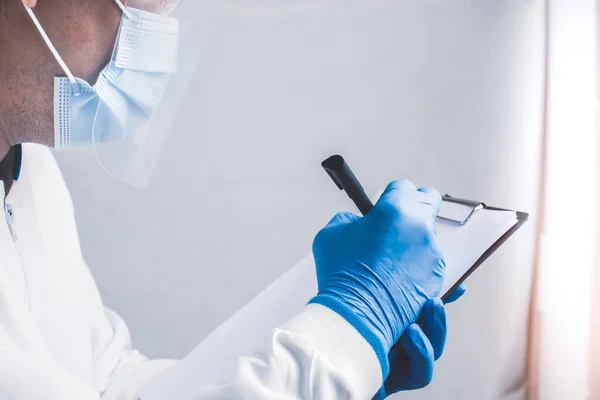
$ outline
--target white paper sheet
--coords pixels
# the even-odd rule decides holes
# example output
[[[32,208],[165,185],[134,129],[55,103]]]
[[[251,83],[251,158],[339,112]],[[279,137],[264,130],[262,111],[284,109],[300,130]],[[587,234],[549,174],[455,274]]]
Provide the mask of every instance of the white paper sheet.
[[[445,281],[441,291],[444,295],[492,245],[505,233],[518,222],[516,212],[512,211],[492,211],[484,209],[477,212],[464,226],[460,226],[438,220],[436,229],[446,263]]]
[[[193,398],[194,393],[204,384],[226,380],[234,371],[237,359],[241,356],[251,354],[258,346],[267,332],[291,319],[317,292],[315,271],[312,255],[309,255],[261,293],[213,332],[182,361],[159,377],[147,388],[140,398],[144,400],[161,400],[172,397],[176,392],[178,398]],[[475,263],[492,244],[518,222],[514,211],[500,211],[480,210],[466,225],[460,226],[438,220],[436,228],[447,266],[445,282],[442,289],[443,294]]]

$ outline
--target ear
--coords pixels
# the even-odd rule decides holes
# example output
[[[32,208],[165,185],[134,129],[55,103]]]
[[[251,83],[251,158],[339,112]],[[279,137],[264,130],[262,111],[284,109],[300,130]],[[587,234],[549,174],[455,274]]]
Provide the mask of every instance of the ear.
[[[23,3],[26,7],[30,8],[34,8],[36,6],[37,0],[23,0]]]

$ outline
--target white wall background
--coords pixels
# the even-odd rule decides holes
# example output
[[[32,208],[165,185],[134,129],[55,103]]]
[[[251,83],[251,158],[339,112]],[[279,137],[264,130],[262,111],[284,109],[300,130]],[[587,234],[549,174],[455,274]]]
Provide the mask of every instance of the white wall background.
[[[408,177],[419,185],[431,185],[443,192],[533,212],[534,220],[486,263],[470,281],[469,291],[463,300],[449,308],[450,330],[447,351],[437,368],[434,384],[426,390],[402,398],[484,399],[505,397],[522,398],[528,300],[535,215],[542,112],[543,54],[543,0],[329,0],[251,0],[227,0],[151,186],[145,190],[133,189],[105,175],[88,151],[61,152],[57,156],[74,198],[83,249],[106,303],[127,319],[137,346],[152,357],[181,357],[231,314],[309,252],[314,233],[338,210],[349,204],[320,168],[320,161],[334,152],[344,154],[369,191],[374,192],[396,177]]]

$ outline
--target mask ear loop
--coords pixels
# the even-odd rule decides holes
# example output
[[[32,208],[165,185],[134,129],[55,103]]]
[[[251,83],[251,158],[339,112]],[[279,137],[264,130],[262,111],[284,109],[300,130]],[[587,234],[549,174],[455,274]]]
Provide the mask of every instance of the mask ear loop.
[[[54,46],[45,32],[39,21],[33,12],[29,7],[25,6],[25,8],[46,44],[52,54],[67,76],[74,89],[75,96],[80,94],[76,79],[69,69],[64,61]]]
[[[127,10],[126,6],[122,4],[120,0],[115,0],[116,3],[123,13],[128,19],[131,19],[132,16],[129,10]]]

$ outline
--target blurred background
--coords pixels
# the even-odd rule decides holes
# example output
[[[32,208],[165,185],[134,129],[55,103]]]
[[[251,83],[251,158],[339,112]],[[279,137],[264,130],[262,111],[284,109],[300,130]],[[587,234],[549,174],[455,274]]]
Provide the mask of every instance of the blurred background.
[[[469,289],[463,300],[449,307],[449,335],[446,353],[437,366],[433,384],[425,390],[399,396],[408,399],[583,399],[592,396],[588,386],[591,306],[590,275],[592,271],[595,181],[595,71],[588,63],[595,64],[596,1],[506,0],[327,0],[225,0],[150,187],[140,191],[104,174],[91,151],[56,152],[73,197],[84,253],[107,305],[128,320],[135,346],[151,357],[183,357],[217,326],[310,252],[313,236],[337,211],[351,207],[320,168],[320,161],[336,152],[345,156],[369,192],[375,193],[392,180],[404,176],[419,186],[434,186],[444,193],[529,212],[532,219],[469,280]],[[572,328],[573,310],[577,310],[577,328]],[[551,194],[554,202],[543,202]]]

